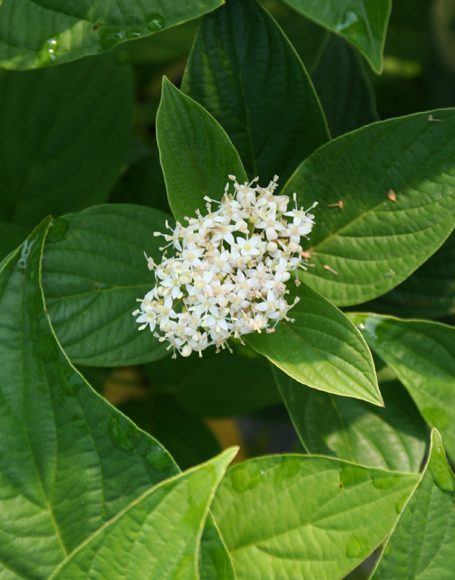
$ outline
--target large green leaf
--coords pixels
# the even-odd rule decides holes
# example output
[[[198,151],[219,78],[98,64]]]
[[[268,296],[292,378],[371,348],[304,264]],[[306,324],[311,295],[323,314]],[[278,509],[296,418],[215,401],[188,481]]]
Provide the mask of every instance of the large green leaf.
[[[249,345],[294,379],[299,382],[319,390],[364,400],[377,405],[382,405],[382,400],[378,385],[372,357],[368,347],[358,330],[340,310],[316,292],[302,284],[297,289],[291,288],[289,301],[296,295],[301,299],[290,311],[289,316],[295,321],[281,321],[273,333],[255,333],[247,336],[246,341]]]
[[[164,78],[162,97],[157,116],[157,137],[170,206],[177,220],[192,215],[198,209],[202,209],[205,203],[203,199],[207,195],[214,199],[221,199],[229,174],[235,175],[240,182],[247,178],[239,156],[226,133],[214,118],[200,105],[173,86],[168,80]]]
[[[0,215],[3,220],[17,223],[30,228],[50,213],[59,214],[80,209],[106,200],[110,189],[118,175],[128,143],[131,123],[132,95],[132,83],[130,67],[119,62],[113,53],[46,70],[21,72],[0,71]]]
[[[154,439],[142,431],[95,392],[70,363],[57,341],[49,320],[41,289],[40,263],[48,224],[44,222],[16,252],[3,261],[0,273],[0,394],[0,502],[4,517],[0,526],[0,574],[5,577],[47,578],[55,566],[90,535],[151,486],[177,473],[178,469],[168,452]],[[203,536],[202,562],[204,566],[216,571],[209,578],[231,579],[229,559],[211,519]]]
[[[191,469],[152,488],[126,506],[115,518],[92,534],[83,545],[66,559],[51,577],[56,579],[85,578],[104,580],[108,578],[174,578],[192,580],[198,578],[198,558],[200,538],[216,488],[236,450],[229,449],[213,460]]]
[[[169,393],[175,395],[181,404],[198,416],[209,417],[223,417],[250,413],[280,402],[280,397],[267,361],[253,352],[254,358],[250,356],[241,356],[224,351],[216,354],[215,349],[208,349],[201,358],[195,357],[178,357],[175,361],[169,357],[146,366],[146,371],[150,381],[152,392],[157,393]]]
[[[231,555],[238,580],[250,580],[268,578],[342,578],[374,550],[384,539],[392,527],[403,504],[417,481],[417,476],[372,469],[329,458],[297,455],[278,455],[250,460],[230,468],[218,491],[212,507],[212,511]]]
[[[434,431],[432,435],[432,446],[429,460],[421,480],[406,505],[383,551],[383,555],[373,576],[377,580],[400,580],[407,578],[449,580],[453,578],[455,567],[455,479],[445,456],[442,440],[438,432]]]
[[[265,182],[278,174],[284,181],[305,157],[328,140],[328,130],[321,107],[307,72],[294,49],[273,19],[255,0],[230,0],[225,6],[203,19],[186,70],[182,87],[184,91],[203,105],[225,128],[239,152],[250,177],[258,176]]]
[[[352,318],[361,330],[373,350],[396,372],[397,376],[407,389],[423,416],[430,425],[435,427],[442,433],[449,453],[455,458],[455,327],[429,321],[407,320],[373,314],[353,314]]]
[[[424,318],[439,318],[455,313],[455,233],[452,233],[440,249],[407,280],[372,304],[372,310],[400,315]]]
[[[80,0],[76,2],[69,0],[3,0],[0,6],[0,67],[14,69],[34,68],[65,62],[88,55],[93,55],[106,50],[124,41],[139,38],[172,27],[199,16],[222,4],[224,0],[174,0],[170,2],[163,2],[159,0],[130,0],[119,2],[112,2],[108,0]]]
[[[364,69],[364,65],[356,51],[341,38],[331,34],[323,49],[316,67],[312,74],[312,78],[323,107],[332,135],[336,137],[378,119],[374,91]]]
[[[382,69],[382,60],[388,22],[392,4],[391,0],[284,0],[287,4],[326,28],[344,37],[363,54],[375,72],[380,73]]]
[[[79,364],[91,366],[120,366],[156,360],[166,355],[166,348],[149,332],[140,332],[132,314],[137,306],[136,298],[142,298],[154,284],[154,277],[147,267],[143,251],[156,260],[160,259],[160,238],[153,236],[154,231],[165,231],[166,215],[150,208],[117,204],[94,207],[79,213],[70,214],[56,220],[46,244],[43,271],[43,280],[48,310],[57,335],[71,360]]]
[[[422,113],[376,123],[341,137],[324,146],[303,162],[285,186],[283,193],[292,194],[295,190],[299,195],[299,202],[307,206],[315,199],[320,204],[315,208],[316,224],[308,245],[314,266],[307,271],[302,278],[306,283],[338,304],[347,305],[361,303],[383,294],[401,282],[438,249],[453,229],[455,206],[455,164],[452,152],[455,146],[455,109],[445,109],[429,113]],[[343,207],[335,207],[342,200]]]
[[[425,425],[410,397],[397,381],[381,384],[381,393],[384,398],[385,408],[374,407],[362,401],[331,395],[304,387],[283,373],[276,370],[275,374],[279,388],[294,425],[304,447],[311,453],[317,453],[334,456],[368,466],[400,471],[419,471],[424,456],[426,445],[426,430]]]
[[[174,462],[165,449],[100,397],[71,365],[55,338],[46,313],[40,286],[40,261],[47,224],[42,224],[4,265],[0,275],[0,432],[0,500],[3,516],[0,526],[0,570],[9,577],[44,578],[74,549],[97,529],[152,485],[178,472]]]

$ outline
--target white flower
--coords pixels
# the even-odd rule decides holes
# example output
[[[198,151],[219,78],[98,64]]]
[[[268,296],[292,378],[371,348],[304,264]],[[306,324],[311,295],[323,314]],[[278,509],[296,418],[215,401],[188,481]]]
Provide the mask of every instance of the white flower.
[[[168,342],[170,348],[184,356],[189,356],[194,352],[201,352],[213,344],[218,349],[228,347],[228,338],[239,338],[251,332],[272,331],[280,320],[290,320],[287,315],[296,302],[288,303],[286,283],[290,280],[292,271],[305,267],[300,238],[308,236],[314,225],[314,217],[309,211],[299,208],[294,194],[294,209],[288,211],[289,197],[274,195],[278,180],[277,176],[264,188],[257,185],[257,178],[250,183],[240,184],[231,176],[235,193],[229,193],[229,183],[220,202],[206,197],[207,215],[196,212],[196,217],[185,218],[185,226],[178,222],[173,229],[166,221],[167,234],[155,232],[155,236],[162,236],[167,244],[161,250],[171,247],[174,255],[168,258],[164,253],[161,264],[146,256],[148,267],[154,273],[155,285],[140,301],[140,308],[133,313],[141,331],[148,327],[160,341]]]

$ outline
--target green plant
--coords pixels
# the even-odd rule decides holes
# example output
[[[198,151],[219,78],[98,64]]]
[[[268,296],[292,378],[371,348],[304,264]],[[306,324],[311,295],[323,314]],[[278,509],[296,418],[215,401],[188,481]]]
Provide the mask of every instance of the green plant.
[[[0,306],[0,570],[2,578],[142,578],[165,579],[342,578],[354,570],[360,577],[450,579],[455,568],[454,478],[449,461],[455,457],[455,362],[454,297],[455,135],[449,31],[455,8],[450,0],[433,2],[436,71],[426,71],[425,1],[394,7],[390,28],[390,52],[382,59],[392,0],[288,0],[284,1],[228,0],[90,2],[3,0],[0,4]],[[201,357],[171,359],[167,344],[146,329],[140,333],[131,312],[155,282],[143,256],[161,262],[163,238],[152,235],[207,210],[206,197],[221,200],[229,174],[246,183],[258,176],[263,186],[277,174],[280,178],[278,193],[307,208],[315,201],[313,230],[298,252],[307,267],[287,283],[288,301],[298,300],[272,332],[252,332],[230,342],[233,354],[206,349]],[[268,454],[269,449],[229,467],[236,449],[222,451],[206,418],[245,416],[284,405],[299,440],[293,453]],[[416,80],[428,84],[411,98],[405,88]],[[367,71],[355,48],[364,57],[378,77]],[[122,393],[117,399],[107,387],[115,383]],[[379,120],[375,95],[380,98],[384,120]],[[394,102],[398,77],[402,100]],[[404,29],[413,38],[397,43]]]

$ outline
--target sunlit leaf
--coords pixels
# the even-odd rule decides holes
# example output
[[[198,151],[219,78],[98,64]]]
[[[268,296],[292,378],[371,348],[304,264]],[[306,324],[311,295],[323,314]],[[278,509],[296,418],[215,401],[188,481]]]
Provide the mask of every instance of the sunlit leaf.
[[[455,328],[447,325],[429,321],[407,320],[373,314],[353,314],[352,318],[361,330],[373,350],[396,372],[397,376],[407,389],[423,416],[430,425],[435,427],[442,433],[449,454],[455,458]]]
[[[229,449],[213,460],[191,469],[152,488],[126,506],[116,517],[89,537],[83,545],[65,560],[51,577],[55,579],[82,578],[100,579],[121,577],[140,578],[175,578],[192,580],[198,577],[198,552],[201,532],[215,491],[236,450]]]
[[[326,122],[317,97],[307,72],[293,47],[270,15],[254,0],[230,0],[226,5],[213,13],[204,17],[187,65],[183,82],[183,90],[200,103],[216,118],[229,134],[240,155],[250,178],[258,177],[265,183],[277,173],[284,182],[304,158],[329,139]]]
[[[320,203],[313,211],[316,217],[316,225],[307,244],[313,265],[302,277],[305,283],[340,305],[358,304],[382,295],[403,281],[440,247],[453,229],[455,205],[455,164],[452,152],[455,145],[455,109],[426,112],[376,123],[347,134],[325,145],[304,161],[284,187],[285,194],[298,193],[300,203],[308,207],[314,200]]]
[[[391,0],[284,0],[287,4],[326,28],[344,37],[363,54],[375,72],[380,73],[382,69],[383,52],[388,22],[392,4]]]
[[[317,453],[334,456],[368,466],[400,471],[418,471],[421,466],[426,446],[426,430],[424,422],[406,391],[397,381],[381,384],[381,393],[384,398],[384,408],[370,405],[362,401],[331,395],[304,387],[283,373],[275,372],[280,390],[294,425],[304,447],[311,453]]]
[[[455,479],[444,453],[443,443],[438,431],[432,433],[432,445],[429,460],[421,480],[406,505],[391,536],[385,546],[382,557],[373,575],[376,580],[401,580],[405,578],[420,578],[444,580],[451,580],[455,566],[455,553],[453,548],[455,544]]]
[[[208,196],[214,199],[221,199],[230,174],[235,175],[241,183],[247,178],[239,156],[228,136],[215,119],[200,105],[173,86],[168,80],[164,78],[162,97],[157,116],[157,137],[170,207],[177,220],[193,214],[197,209],[203,210],[205,205],[204,196]]]
[[[266,578],[342,578],[379,546],[391,529],[406,499],[418,480],[417,476],[372,469],[334,459],[297,455],[276,455],[253,459],[230,468],[217,493],[212,510],[232,558],[238,580],[252,580]]]
[[[154,277],[147,267],[144,252],[156,260],[160,259],[162,238],[153,237],[154,231],[164,231],[167,216],[156,210],[140,206],[116,204],[98,206],[78,213],[70,214],[58,219],[51,230],[45,249],[43,280],[48,310],[57,335],[71,360],[80,364],[90,366],[120,366],[152,361],[167,355],[166,348],[148,330],[140,332],[132,314],[137,307],[137,299],[142,297],[154,286]]]
[[[362,399],[374,404],[383,404],[378,386],[372,357],[368,347],[360,332],[340,310],[316,292],[302,284],[296,289],[291,287],[288,299],[292,301],[294,295],[301,299],[289,312],[290,321],[280,321],[274,333],[253,333],[244,337],[249,345],[298,382],[326,392]]]

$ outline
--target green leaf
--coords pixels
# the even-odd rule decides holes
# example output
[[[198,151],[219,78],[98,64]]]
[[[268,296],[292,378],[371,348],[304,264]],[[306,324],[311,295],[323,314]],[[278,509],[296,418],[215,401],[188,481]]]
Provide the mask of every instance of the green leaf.
[[[273,333],[256,333],[246,336],[246,342],[259,353],[265,356],[275,365],[298,382],[316,389],[340,395],[361,399],[377,405],[382,405],[382,400],[378,385],[372,357],[368,347],[361,334],[343,313],[321,295],[302,284],[297,289],[290,287],[290,302],[296,294],[301,300],[290,311],[289,315],[294,321],[281,321]]]
[[[214,199],[221,199],[230,173],[235,175],[241,183],[247,178],[239,156],[224,130],[212,116],[200,105],[173,86],[168,80],[164,78],[162,96],[157,116],[157,137],[170,206],[176,219],[180,220],[187,216],[191,216],[198,209],[202,209],[205,204],[203,197],[207,195]]]
[[[172,455],[181,469],[186,469],[207,460],[220,452],[220,446],[210,429],[197,417],[189,412],[177,402],[174,397],[167,395],[156,395],[152,393],[146,399],[134,400],[129,401],[120,407],[120,410],[133,420],[135,424],[158,439]]]
[[[114,519],[91,535],[83,545],[66,559],[50,578],[56,579],[81,578],[100,579],[124,577],[135,578],[166,578],[193,579],[198,578],[198,553],[201,534],[216,489],[237,449],[229,449],[213,460],[191,469],[148,490],[140,497],[129,503]]]
[[[250,356],[246,357],[224,351],[217,353],[212,349],[208,349],[201,358],[193,357],[186,358],[178,357],[175,361],[169,357],[146,366],[146,370],[154,393],[172,393],[184,407],[199,416],[213,418],[247,414],[280,402],[280,397],[268,364],[263,358],[253,353],[254,358]]]
[[[442,441],[438,431],[433,431],[432,436],[432,446],[429,460],[421,480],[406,505],[383,551],[383,555],[373,576],[375,579],[400,580],[404,578],[419,578],[445,580],[451,580],[455,567],[455,485],[454,476],[446,459]]]
[[[48,223],[43,223],[10,258],[0,273],[0,426],[0,506],[4,516],[0,525],[0,569],[17,577],[47,578],[54,567],[91,534],[152,485],[176,473],[177,468],[167,451],[155,440],[143,432],[96,393],[70,363],[57,341],[47,317],[40,285],[40,261]]]
[[[57,341],[48,318],[41,289],[40,264],[48,223],[43,223],[19,249],[2,262],[0,273],[0,431],[0,506],[5,517],[0,527],[0,575],[11,571],[15,576],[46,578],[56,565],[91,534],[152,485],[177,473],[178,469],[168,452],[155,440],[142,431],[95,392],[70,363]],[[211,518],[203,534],[202,562],[211,561],[220,568],[219,580],[230,578],[228,556]]]
[[[275,374],[279,388],[293,423],[303,445],[309,452],[333,456],[368,466],[400,471],[419,471],[423,460],[426,446],[426,427],[410,397],[405,390],[397,381],[381,384],[381,392],[384,398],[385,408],[374,407],[361,401],[327,394],[303,387],[284,374],[276,370]]]
[[[250,177],[258,176],[265,182],[277,174],[285,181],[300,162],[329,138],[326,122],[319,102],[305,67],[287,38],[268,12],[255,0],[230,0],[227,4],[203,20],[187,65],[182,86],[183,90],[200,103],[214,116],[227,131],[238,150]]]
[[[204,530],[201,542],[201,550],[199,556],[199,566],[200,580],[237,580],[235,574],[232,561],[212,515],[207,521],[207,524]]]
[[[363,63],[357,53],[341,38],[331,34],[323,49],[312,77],[330,128],[331,134],[335,137],[353,130],[378,119],[374,90],[365,72]]]
[[[452,151],[455,146],[455,109],[433,111],[432,115],[422,113],[376,123],[362,128],[328,143],[303,162],[285,186],[282,194],[299,193],[299,203],[307,206],[315,200],[320,204],[315,208],[316,224],[308,245],[314,266],[301,276],[304,282],[341,306],[361,303],[383,294],[404,280],[439,248],[452,231],[455,206],[455,166]],[[342,208],[333,206],[341,200],[344,204]]]
[[[22,72],[0,71],[0,211],[3,220],[17,223],[29,229],[50,213],[59,214],[80,209],[106,200],[110,189],[118,175],[129,140],[132,106],[132,82],[130,66],[120,63],[113,53],[46,70]]]
[[[331,31],[342,36],[361,52],[376,73],[382,72],[383,54],[387,28],[392,4],[391,0],[283,0],[291,7]]]
[[[441,318],[455,313],[455,233],[452,233],[440,249],[409,278],[403,283],[376,301],[371,306],[371,310],[378,311],[405,316],[427,318]]]
[[[137,0],[119,3],[102,0],[94,2],[74,2],[70,0],[3,0],[0,9],[0,67],[14,69],[35,68],[70,61],[84,56],[97,54],[125,41],[140,38],[178,25],[184,22],[198,17],[222,4],[223,0],[176,0],[164,3],[157,0],[148,0],[144,2]]]
[[[395,372],[397,376],[409,392],[426,421],[442,433],[449,453],[455,458],[455,327],[429,321],[407,320],[373,314],[352,314],[352,319],[362,331],[371,347]]]
[[[231,555],[238,580],[258,578],[342,578],[368,556],[384,539],[392,527],[401,508],[416,482],[417,476],[372,469],[329,458],[297,455],[279,455],[259,458],[235,465],[229,469],[218,491],[212,507],[212,511]]]
[[[143,251],[157,261],[160,257],[161,238],[154,237],[154,231],[165,231],[166,215],[154,209],[139,206],[115,204],[95,207],[59,218],[54,224],[45,247],[45,258],[43,266],[43,280],[48,310],[57,335],[69,357],[76,363],[89,366],[121,366],[148,362],[167,355],[166,347],[148,331],[139,331],[132,313],[137,307],[136,299],[144,296],[154,285],[154,277],[147,267]]]

